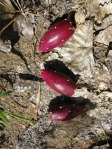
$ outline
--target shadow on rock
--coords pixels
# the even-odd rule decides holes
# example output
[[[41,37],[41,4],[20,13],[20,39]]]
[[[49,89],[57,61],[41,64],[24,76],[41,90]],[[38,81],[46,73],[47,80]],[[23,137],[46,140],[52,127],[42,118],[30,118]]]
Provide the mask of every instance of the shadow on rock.
[[[3,41],[8,40],[12,41],[11,42],[11,45],[14,46],[14,44],[18,42],[20,37],[18,33],[19,32],[15,32],[13,26],[13,24],[9,25],[1,34],[0,37]],[[12,19],[8,19],[6,20],[2,19],[0,22],[0,30],[1,30],[12,21]]]
[[[2,78],[6,80],[8,82],[9,82],[12,87],[13,87],[13,85],[15,82],[15,74],[14,76],[7,74],[0,74],[0,78]]]
[[[12,48],[11,51],[14,55],[15,54],[21,58],[25,64],[27,69],[30,71],[30,70],[28,66],[27,60],[26,59],[21,52],[17,50],[14,48]]]
[[[75,75],[62,61],[58,60],[54,60],[50,61],[47,61],[44,65],[45,69],[48,69],[56,71],[61,73],[64,74],[69,77],[76,83],[78,81],[79,77],[79,75]]]
[[[42,82],[42,79],[37,76],[30,74],[25,74],[19,73],[19,78],[25,80],[38,81]]]
[[[71,104],[75,104],[81,106],[83,109],[84,107],[86,112],[87,111],[91,109],[95,109],[96,105],[94,104],[88,99],[81,97],[73,97],[61,96],[57,96],[57,97],[51,100],[49,106],[49,108],[56,107],[59,105],[64,105],[62,104],[66,105]]]

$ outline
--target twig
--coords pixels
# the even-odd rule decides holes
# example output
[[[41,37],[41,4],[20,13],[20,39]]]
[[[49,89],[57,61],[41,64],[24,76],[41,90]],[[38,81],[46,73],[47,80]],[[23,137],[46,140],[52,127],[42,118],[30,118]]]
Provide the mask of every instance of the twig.
[[[34,111],[34,119],[37,120],[38,114],[38,110],[40,106],[40,94],[41,84],[39,83],[38,91],[37,92],[36,103]]]
[[[9,26],[16,20],[14,19],[11,21],[4,27],[3,28],[0,32],[1,33]]]
[[[15,10],[11,2],[9,1],[11,0],[0,0],[0,3],[4,6],[11,12],[15,11]]]

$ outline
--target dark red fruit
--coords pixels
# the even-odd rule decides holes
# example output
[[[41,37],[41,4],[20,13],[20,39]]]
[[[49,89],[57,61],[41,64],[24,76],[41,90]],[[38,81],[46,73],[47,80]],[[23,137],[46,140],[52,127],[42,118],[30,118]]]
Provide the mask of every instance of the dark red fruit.
[[[72,28],[72,23],[66,20],[61,21],[56,23],[52,26],[50,28],[43,36],[39,44],[39,50],[42,52],[47,52],[52,50],[52,49],[62,45],[67,42],[72,35],[73,35],[74,31],[73,26]]]
[[[70,96],[72,96],[74,92],[74,91],[77,87],[73,81],[68,76],[61,74],[63,73],[56,72],[52,70],[49,70],[45,69],[41,71],[41,75],[44,80],[46,83],[48,85],[54,90],[59,93],[63,95]]]
[[[53,107],[50,107],[48,111],[51,112],[50,119],[54,121],[67,121],[72,119],[76,117],[81,114],[82,114],[83,110],[84,111],[82,107],[78,105],[74,104],[71,104],[65,105],[64,104],[62,105],[57,106],[57,105]]]

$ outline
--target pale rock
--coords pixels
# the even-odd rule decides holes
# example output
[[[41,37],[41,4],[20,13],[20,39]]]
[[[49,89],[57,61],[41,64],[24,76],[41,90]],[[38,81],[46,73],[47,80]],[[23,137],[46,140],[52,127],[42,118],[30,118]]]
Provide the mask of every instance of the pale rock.
[[[11,50],[12,46],[11,45],[11,41],[10,40],[6,40],[4,43],[1,39],[0,41],[0,51],[7,53],[9,53]]]
[[[96,36],[94,41],[97,43],[107,45],[108,46],[110,41],[112,40],[112,26],[109,26],[109,27],[102,31]]]

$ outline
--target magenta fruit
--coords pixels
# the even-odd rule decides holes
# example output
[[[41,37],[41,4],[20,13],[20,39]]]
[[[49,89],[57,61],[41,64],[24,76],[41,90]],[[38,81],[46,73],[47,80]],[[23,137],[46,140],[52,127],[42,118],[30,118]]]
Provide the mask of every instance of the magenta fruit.
[[[73,35],[74,31],[73,26],[72,28],[72,23],[66,20],[64,20],[56,23],[52,26],[51,26],[49,30],[45,33],[40,41],[39,46],[39,50],[42,52],[46,52],[50,51],[55,48],[62,45],[67,42],[72,35]]]
[[[82,107],[78,105],[74,104],[66,104],[68,105],[64,104],[66,105],[62,104],[64,105],[58,105],[60,106],[57,105],[53,107],[48,109],[49,112],[51,112],[50,119],[54,121],[67,121],[72,119],[76,117],[81,114],[82,114],[83,110],[84,111]]]
[[[72,96],[74,92],[77,87],[75,83],[67,76],[62,74],[63,73],[56,72],[52,70],[49,70],[45,69],[41,71],[41,75],[43,79],[46,83],[50,87],[57,92],[63,95],[70,96]]]

